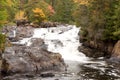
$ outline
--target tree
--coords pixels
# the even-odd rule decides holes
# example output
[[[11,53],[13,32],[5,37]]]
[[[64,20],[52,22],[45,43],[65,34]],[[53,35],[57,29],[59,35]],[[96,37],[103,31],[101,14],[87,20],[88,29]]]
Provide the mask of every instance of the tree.
[[[6,7],[7,4],[6,4],[5,0],[0,0],[0,27],[4,25],[2,24],[5,24],[7,21],[8,16],[7,12]],[[0,57],[1,59],[1,55],[4,50],[5,46],[5,35],[4,35],[0,33]]]
[[[115,31],[114,30],[113,35],[116,37],[114,38],[118,40],[119,38],[120,40],[120,35],[119,37],[120,33],[120,1],[119,0],[117,1],[116,2],[114,13],[114,17],[113,15],[114,22],[113,20],[114,24],[114,26],[113,27]]]
[[[89,19],[89,15],[88,17],[89,12],[88,7],[85,5],[78,5],[76,9],[74,10],[73,15],[75,21],[77,26],[82,26],[86,27],[88,25]]]
[[[55,10],[55,14],[52,18],[53,22],[54,21],[65,23],[70,23],[68,22],[73,21],[72,13],[74,5],[74,4],[73,0],[58,0],[54,8]]]
[[[2,26],[5,22],[6,24],[8,16],[7,11],[5,7],[6,7],[6,2],[4,0],[0,0],[0,26]]]
[[[117,0],[111,0],[107,2],[110,4],[108,5],[109,9],[108,7],[107,10],[105,14],[106,22],[105,28],[104,31],[105,29],[104,34],[104,40],[110,40],[108,41],[112,40],[111,41],[120,39],[118,33],[119,35],[119,30],[116,25],[119,25],[115,22],[120,20],[116,19],[118,16],[116,14],[120,13],[116,11],[118,7],[117,8],[119,1]]]
[[[45,21],[46,17],[44,13],[43,14],[43,10],[39,8],[36,8],[32,10],[33,14],[32,16],[31,14],[31,18],[32,18],[34,23],[40,24],[41,22]]]
[[[43,0],[28,0],[28,3],[26,4],[24,10],[25,8],[26,15],[28,19],[28,20],[33,21],[32,16],[33,18],[34,12],[33,14],[33,9],[37,8],[42,9],[42,11],[44,14],[47,20],[49,17],[50,15],[51,17],[51,13],[49,8],[47,7],[51,6]],[[34,17],[34,19],[35,19],[35,18]]]
[[[85,37],[88,40],[98,41],[102,40],[103,41],[116,41],[120,39],[119,34],[120,36],[120,15],[119,17],[120,11],[120,1],[118,0],[92,0],[87,2],[89,2],[89,5],[79,4],[77,7],[77,8],[74,13],[74,17],[76,22],[78,26],[81,26],[81,33],[82,31],[81,35]],[[80,0],[76,0],[78,1]]]

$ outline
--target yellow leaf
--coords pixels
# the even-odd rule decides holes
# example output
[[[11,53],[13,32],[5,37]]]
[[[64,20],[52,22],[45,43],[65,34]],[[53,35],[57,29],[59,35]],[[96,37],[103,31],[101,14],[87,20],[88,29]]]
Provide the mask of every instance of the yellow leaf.
[[[25,12],[24,11],[20,11],[16,13],[18,14],[15,15],[15,19],[18,20],[27,19],[27,17],[25,17]]]

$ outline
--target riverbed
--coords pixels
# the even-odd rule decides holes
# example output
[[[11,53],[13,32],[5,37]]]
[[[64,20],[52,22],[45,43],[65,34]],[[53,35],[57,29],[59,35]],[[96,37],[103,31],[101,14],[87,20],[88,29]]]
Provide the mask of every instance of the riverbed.
[[[35,28],[34,31],[34,35],[31,37],[22,39],[15,43],[20,44],[26,44],[24,45],[29,46],[33,43],[31,43],[31,39],[35,38],[39,38],[43,39],[45,43],[47,46],[47,50],[51,52],[60,53],[66,64],[66,68],[65,72],[59,72],[61,73],[56,72],[54,77],[44,77],[46,78],[40,77],[40,75],[39,74],[35,74],[32,76],[28,76],[21,74],[17,74],[13,76],[7,76],[2,79],[5,80],[116,80],[120,80],[120,73],[119,69],[115,68],[111,63],[111,65],[107,63],[105,59],[102,57],[96,59],[92,58],[90,58],[84,55],[84,53],[78,51],[78,47],[82,45],[83,44],[79,42],[79,35],[78,35],[80,28],[79,28],[74,25],[60,25],[56,27],[44,28]],[[14,33],[15,35],[15,32]]]

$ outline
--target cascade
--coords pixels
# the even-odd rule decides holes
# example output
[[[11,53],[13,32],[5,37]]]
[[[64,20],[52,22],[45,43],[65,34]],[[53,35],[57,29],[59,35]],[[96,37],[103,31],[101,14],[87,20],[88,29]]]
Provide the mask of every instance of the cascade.
[[[69,73],[73,76],[72,80],[74,80],[73,78],[75,77],[75,79],[76,80],[76,78],[88,76],[88,80],[90,75],[95,76],[93,77],[97,79],[103,77],[104,75],[104,79],[111,77],[111,79],[118,78],[119,78],[119,74],[117,69],[111,69],[112,67],[108,65],[107,65],[106,61],[102,58],[99,58],[95,60],[93,60],[90,58],[86,57],[83,53],[78,51],[78,46],[81,46],[81,42],[80,44],[79,39],[78,33],[80,29],[81,28],[78,28],[74,25],[68,25],[66,26],[60,25],[56,27],[44,28],[35,28],[34,30],[34,34],[33,36],[29,38],[25,38],[19,41],[18,44],[24,44],[28,46],[30,46],[32,42],[31,41],[32,38],[39,38],[43,39],[45,43],[47,46],[48,51],[55,52],[55,53],[59,53],[63,56],[62,57],[67,65],[67,73]],[[67,77],[63,77],[66,78],[62,80],[69,80],[68,77],[71,79],[68,75]],[[78,77],[78,73],[80,73],[79,75]]]

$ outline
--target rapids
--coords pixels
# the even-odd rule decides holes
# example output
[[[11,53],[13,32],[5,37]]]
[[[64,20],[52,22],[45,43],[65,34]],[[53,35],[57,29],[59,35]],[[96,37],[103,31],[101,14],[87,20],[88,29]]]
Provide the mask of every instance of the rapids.
[[[79,80],[83,79],[88,80],[111,80],[118,79],[120,78],[120,74],[118,70],[113,67],[114,66],[107,65],[106,61],[102,58],[94,59],[96,60],[87,57],[82,53],[78,51],[78,47],[81,46],[82,43],[79,42],[79,38],[78,33],[80,29],[81,28],[78,28],[74,25],[61,25],[57,27],[45,28],[35,28],[34,31],[34,35],[31,37],[29,38],[25,38],[16,43],[19,44],[25,44],[26,46],[30,46],[31,44],[31,42],[30,42],[32,38],[42,38],[47,46],[48,51],[54,52],[56,53],[60,53],[66,64],[66,72],[64,73],[60,76],[55,77],[51,78],[47,78],[39,79],[39,77],[32,79],[30,79],[31,80]],[[26,77],[25,80],[29,80]]]

